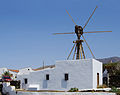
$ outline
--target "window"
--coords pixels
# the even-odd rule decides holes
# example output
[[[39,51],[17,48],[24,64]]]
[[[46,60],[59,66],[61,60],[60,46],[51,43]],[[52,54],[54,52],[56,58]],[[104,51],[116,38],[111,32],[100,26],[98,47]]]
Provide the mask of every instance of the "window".
[[[25,84],[29,83],[28,82],[27,78],[25,78],[24,81]]]
[[[65,73],[64,78],[65,76],[65,81],[69,80],[69,77],[68,73]]]
[[[46,74],[46,80],[49,80],[49,74]]]

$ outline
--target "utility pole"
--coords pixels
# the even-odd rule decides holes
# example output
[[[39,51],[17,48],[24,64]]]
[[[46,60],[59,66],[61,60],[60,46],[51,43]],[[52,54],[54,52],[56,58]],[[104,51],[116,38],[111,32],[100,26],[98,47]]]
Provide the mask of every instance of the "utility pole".
[[[44,61],[43,59],[43,70],[45,66]]]

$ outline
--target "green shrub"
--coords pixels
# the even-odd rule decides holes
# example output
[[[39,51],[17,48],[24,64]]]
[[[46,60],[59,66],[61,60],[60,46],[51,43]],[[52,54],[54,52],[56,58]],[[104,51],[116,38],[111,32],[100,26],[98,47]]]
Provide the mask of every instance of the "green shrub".
[[[117,87],[112,87],[110,92],[113,92],[117,94],[118,95],[120,95],[120,89],[115,88]]]
[[[111,92],[117,92],[119,90],[115,87],[112,87],[111,90]]]
[[[11,75],[9,71],[5,71],[3,75],[2,73],[2,76],[10,76],[11,78]]]
[[[76,88],[72,88],[68,91],[71,92],[78,92],[79,91],[78,88],[74,87]]]

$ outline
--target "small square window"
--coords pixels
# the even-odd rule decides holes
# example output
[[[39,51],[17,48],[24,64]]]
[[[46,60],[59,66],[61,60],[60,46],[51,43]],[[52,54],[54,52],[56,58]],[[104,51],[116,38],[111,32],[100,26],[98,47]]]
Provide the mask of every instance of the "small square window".
[[[25,78],[24,81],[25,84],[29,83],[28,82],[27,78]]]
[[[46,74],[46,80],[49,80],[49,74]]]
[[[69,77],[68,73],[65,73],[64,78],[65,76],[65,81],[69,80]]]

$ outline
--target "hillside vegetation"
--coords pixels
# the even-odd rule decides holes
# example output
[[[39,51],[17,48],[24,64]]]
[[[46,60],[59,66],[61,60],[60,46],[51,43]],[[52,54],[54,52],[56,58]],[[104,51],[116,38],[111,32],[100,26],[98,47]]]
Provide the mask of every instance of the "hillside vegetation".
[[[117,63],[112,63],[104,64],[103,67],[104,71],[106,68],[109,74],[109,87],[120,87],[120,62],[115,62]]]
[[[103,64],[103,70],[107,69],[109,73],[110,77],[112,75],[120,75],[120,62],[115,62],[117,63],[113,63]]]

